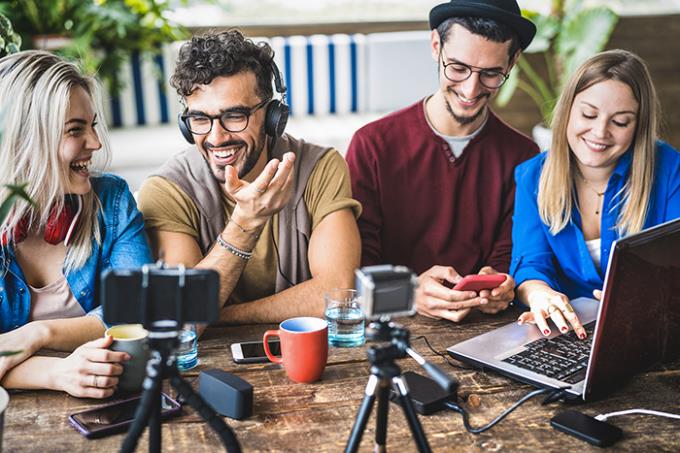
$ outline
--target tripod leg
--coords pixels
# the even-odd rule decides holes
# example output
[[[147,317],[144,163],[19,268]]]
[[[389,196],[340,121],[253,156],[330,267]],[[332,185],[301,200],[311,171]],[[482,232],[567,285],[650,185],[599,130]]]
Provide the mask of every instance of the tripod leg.
[[[152,402],[152,406],[148,422],[149,434],[148,449],[149,453],[161,453],[161,385],[155,386]]]
[[[347,444],[345,449],[345,453],[355,453],[357,450],[367,423],[373,405],[376,397],[376,389],[380,382],[379,378],[375,375],[371,374],[365,390],[365,394],[360,407]]]
[[[377,397],[378,401],[376,417],[375,452],[384,453],[386,450],[388,415],[389,405],[389,391],[390,389],[389,382],[381,379],[379,382],[377,391],[378,393]]]
[[[402,376],[397,376],[393,378],[393,385],[399,397],[399,400],[410,427],[411,432],[415,440],[420,453],[431,453],[431,450],[410,398],[408,388]]]
[[[231,429],[217,413],[209,406],[205,402],[179,374],[175,368],[170,378],[170,383],[178,392],[202,417],[220,437],[224,446],[228,453],[241,453],[241,448],[235,435]]]
[[[147,364],[147,375],[143,383],[144,390],[135,412],[134,421],[127,434],[121,447],[121,453],[132,453],[136,448],[139,438],[146,427],[152,410],[157,403],[155,399],[156,389],[160,389],[161,384],[160,369],[161,358],[159,354],[154,354],[149,360]]]

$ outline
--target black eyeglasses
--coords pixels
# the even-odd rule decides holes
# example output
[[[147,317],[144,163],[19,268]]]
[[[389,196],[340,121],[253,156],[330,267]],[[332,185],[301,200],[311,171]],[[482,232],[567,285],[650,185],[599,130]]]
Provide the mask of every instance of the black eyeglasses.
[[[440,50],[440,56],[444,70],[444,74],[447,79],[453,82],[462,82],[468,79],[475,72],[479,73],[479,79],[481,84],[485,87],[491,89],[496,89],[502,86],[508,78],[508,74],[500,71],[482,68],[458,62],[454,62],[446,63],[443,58],[443,45]]]
[[[210,133],[212,129],[214,121],[217,119],[224,130],[235,133],[245,130],[248,126],[250,116],[258,110],[268,104],[271,98],[267,98],[250,109],[239,109],[239,108],[227,110],[217,115],[211,115],[196,113],[186,114],[182,115],[182,119],[187,126],[190,132],[197,135],[206,135]]]

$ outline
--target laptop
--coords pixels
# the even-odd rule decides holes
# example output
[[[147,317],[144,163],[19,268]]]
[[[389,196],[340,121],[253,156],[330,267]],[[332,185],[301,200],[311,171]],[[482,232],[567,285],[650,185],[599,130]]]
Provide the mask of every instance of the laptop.
[[[578,340],[573,330],[561,335],[555,328],[549,337],[544,337],[534,325],[520,325],[513,323],[449,347],[447,351],[454,358],[484,369],[490,369],[517,380],[544,388],[567,388],[567,397],[588,400],[598,398],[636,373],[660,362],[670,361],[680,356],[680,218],[615,241],[607,268],[602,302],[587,298],[573,299],[571,303],[588,333],[587,340]]]

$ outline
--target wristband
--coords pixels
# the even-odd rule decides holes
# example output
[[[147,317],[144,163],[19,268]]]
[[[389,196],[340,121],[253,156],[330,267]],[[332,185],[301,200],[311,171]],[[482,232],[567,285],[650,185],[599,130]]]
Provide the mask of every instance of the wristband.
[[[221,234],[219,234],[216,239],[217,243],[223,248],[232,254],[245,261],[249,261],[253,254],[253,252],[246,251],[239,248],[229,243],[222,238]]]

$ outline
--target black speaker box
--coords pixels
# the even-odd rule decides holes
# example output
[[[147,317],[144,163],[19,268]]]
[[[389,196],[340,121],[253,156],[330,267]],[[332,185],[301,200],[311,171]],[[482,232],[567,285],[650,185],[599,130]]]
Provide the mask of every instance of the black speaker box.
[[[233,418],[239,420],[249,417],[252,413],[253,397],[253,386],[237,376],[220,369],[210,369],[199,373],[199,392],[204,401],[210,405],[213,409],[221,415]]]

